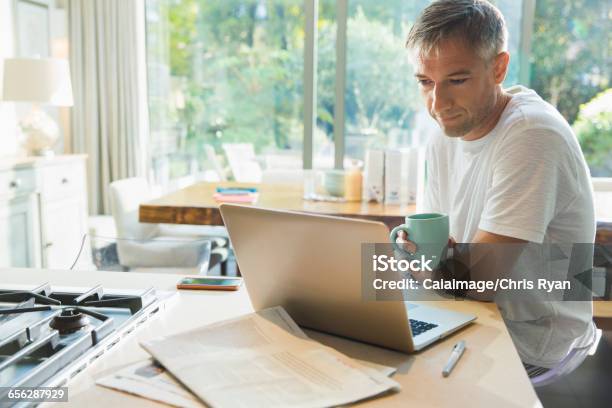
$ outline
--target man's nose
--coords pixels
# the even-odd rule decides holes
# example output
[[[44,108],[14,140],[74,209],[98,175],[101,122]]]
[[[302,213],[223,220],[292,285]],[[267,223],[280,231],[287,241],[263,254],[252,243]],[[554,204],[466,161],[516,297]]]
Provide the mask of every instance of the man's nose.
[[[452,104],[452,103],[447,91],[441,86],[435,85],[432,92],[432,110],[437,114],[441,113],[448,109]]]

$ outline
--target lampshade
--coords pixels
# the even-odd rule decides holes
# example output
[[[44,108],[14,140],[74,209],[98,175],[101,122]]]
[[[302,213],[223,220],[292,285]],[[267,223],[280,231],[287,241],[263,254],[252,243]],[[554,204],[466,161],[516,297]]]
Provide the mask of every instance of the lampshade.
[[[32,102],[57,106],[73,106],[73,99],[68,60],[47,58],[11,58],[4,60],[3,100],[10,101]]]

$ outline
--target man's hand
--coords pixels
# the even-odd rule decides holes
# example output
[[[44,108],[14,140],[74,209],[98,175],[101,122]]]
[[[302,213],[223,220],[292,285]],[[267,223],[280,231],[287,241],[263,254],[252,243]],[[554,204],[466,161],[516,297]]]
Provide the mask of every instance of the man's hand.
[[[408,234],[405,230],[400,230],[397,234],[396,242],[402,249],[411,254],[414,254],[417,250],[417,245],[413,242],[408,240]]]
[[[409,234],[405,230],[400,230],[397,234],[396,243],[403,249],[411,254],[414,254],[418,248],[416,244],[408,239]],[[456,244],[454,237],[449,237],[448,244],[449,248],[453,248]]]

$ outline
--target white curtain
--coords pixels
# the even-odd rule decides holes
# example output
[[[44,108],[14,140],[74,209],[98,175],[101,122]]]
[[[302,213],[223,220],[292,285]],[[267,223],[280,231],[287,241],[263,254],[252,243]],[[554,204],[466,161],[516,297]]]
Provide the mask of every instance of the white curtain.
[[[70,38],[70,57],[75,103],[72,113],[72,147],[74,153],[84,153],[88,155],[88,192],[90,214],[104,214],[110,212],[109,193],[109,183],[120,178],[146,175],[146,140],[148,133],[148,117],[146,79],[144,0],[69,0]]]

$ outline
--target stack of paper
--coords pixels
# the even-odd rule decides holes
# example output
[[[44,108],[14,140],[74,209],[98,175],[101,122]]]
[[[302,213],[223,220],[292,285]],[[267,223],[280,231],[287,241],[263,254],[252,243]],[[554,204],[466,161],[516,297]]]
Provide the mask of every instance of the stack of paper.
[[[203,406],[199,399],[187,390],[161,366],[151,359],[147,359],[130,365],[119,371],[111,375],[98,380],[97,384],[109,388],[118,390],[177,407],[194,408],[198,408]]]
[[[388,367],[359,363],[330,348],[308,339],[283,309],[278,307],[176,335],[146,342],[141,345],[185,386],[206,404],[213,407],[256,406],[266,407],[285,406],[310,407],[324,407],[351,403],[392,390],[399,390],[399,385],[388,377],[394,370]],[[186,401],[184,394],[179,396],[182,401]]]

